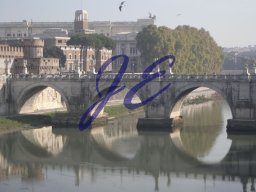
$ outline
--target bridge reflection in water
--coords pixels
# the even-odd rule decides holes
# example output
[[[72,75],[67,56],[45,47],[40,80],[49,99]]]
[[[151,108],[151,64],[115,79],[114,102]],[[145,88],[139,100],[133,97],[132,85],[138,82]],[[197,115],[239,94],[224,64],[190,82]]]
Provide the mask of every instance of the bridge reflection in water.
[[[32,183],[34,187],[42,187],[40,183],[45,182],[45,190],[52,190],[54,186],[62,191],[79,191],[92,190],[101,191],[105,190],[120,191],[125,190],[130,191],[145,187],[145,191],[159,190],[163,191],[172,189],[176,191],[203,191],[199,186],[209,188],[214,186],[216,191],[226,191],[234,187],[234,191],[255,191],[254,182],[256,175],[256,136],[224,136],[220,137],[225,125],[220,123],[225,121],[221,115],[222,105],[208,103],[208,109],[210,113],[215,114],[210,126],[206,122],[194,126],[190,123],[182,128],[178,127],[172,133],[156,132],[138,133],[136,127],[137,119],[131,116],[114,120],[104,127],[96,127],[86,132],[81,132],[74,130],[56,129],[48,128],[29,130],[0,136],[0,191],[10,188],[18,191]],[[190,113],[195,114],[201,111],[207,116],[205,109],[200,108],[193,111],[184,110],[184,118],[193,119]],[[20,176],[22,180],[21,184],[16,184],[14,176]],[[219,151],[215,148],[219,140],[221,144]],[[209,160],[208,155],[214,155]],[[221,188],[223,182],[225,187]],[[164,179],[167,185],[163,183]],[[71,188],[76,186],[79,188]]]

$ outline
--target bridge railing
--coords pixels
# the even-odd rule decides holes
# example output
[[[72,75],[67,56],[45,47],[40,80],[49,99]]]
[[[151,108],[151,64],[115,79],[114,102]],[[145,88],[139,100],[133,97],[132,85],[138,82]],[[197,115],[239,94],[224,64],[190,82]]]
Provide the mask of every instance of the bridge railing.
[[[156,78],[155,81],[160,81],[158,80],[165,81],[221,81],[225,80],[232,81],[256,81],[256,75],[251,75],[249,76],[245,74],[237,75],[187,75],[171,74],[167,74],[159,78]],[[81,80],[95,80],[96,78],[96,74],[82,74],[82,75],[71,73],[73,74],[43,74],[39,75],[27,74],[21,74],[11,75],[8,77],[9,79],[26,80],[31,80],[33,79],[40,80],[44,79],[51,80],[61,79],[66,80],[74,79]],[[142,73],[124,73],[122,79],[125,80],[139,80],[143,78]],[[101,75],[101,80],[111,80],[115,79],[116,75],[119,75],[116,73],[106,73]]]

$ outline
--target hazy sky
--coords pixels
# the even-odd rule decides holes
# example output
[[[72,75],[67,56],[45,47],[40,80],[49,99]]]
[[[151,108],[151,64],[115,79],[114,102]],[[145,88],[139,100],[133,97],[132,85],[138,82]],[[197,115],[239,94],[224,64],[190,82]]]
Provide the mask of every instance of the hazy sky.
[[[147,18],[149,12],[156,16],[156,25],[164,25],[174,29],[178,25],[188,25],[200,28],[202,27],[209,31],[217,43],[221,46],[229,47],[238,46],[256,45],[256,0],[142,0],[126,0],[126,5],[121,13],[117,8],[122,0],[1,0],[0,7],[0,21],[21,21],[25,19],[35,21],[74,21],[74,10],[83,9],[88,11],[90,21],[136,21],[137,18]]]

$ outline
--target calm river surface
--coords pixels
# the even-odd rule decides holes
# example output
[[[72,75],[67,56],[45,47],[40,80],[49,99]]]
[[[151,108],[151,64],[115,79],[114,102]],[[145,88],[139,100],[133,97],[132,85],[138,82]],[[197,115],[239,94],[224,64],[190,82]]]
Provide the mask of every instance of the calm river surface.
[[[230,111],[227,105],[223,102],[218,101],[192,106],[183,107],[184,127],[177,127],[173,133],[149,132],[138,133],[136,128],[137,116],[131,116],[109,121],[108,125],[81,132],[77,128],[71,129],[54,129],[47,127],[8,134],[0,135],[0,192],[28,191],[43,192],[49,191],[68,192],[81,191],[96,192],[143,191],[148,192],[153,191],[196,192],[228,192],[255,191],[254,180],[256,173],[256,139],[253,135],[249,136],[227,135],[226,130],[226,120],[231,117]]]

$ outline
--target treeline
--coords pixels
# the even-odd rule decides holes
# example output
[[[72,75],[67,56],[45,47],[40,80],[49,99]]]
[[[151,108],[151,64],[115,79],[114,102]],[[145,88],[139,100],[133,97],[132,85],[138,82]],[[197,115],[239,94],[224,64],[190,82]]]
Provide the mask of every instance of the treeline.
[[[250,50],[252,51],[245,51],[240,53],[233,51],[235,52],[228,52],[224,53],[224,62],[223,69],[228,70],[244,70],[246,66],[251,69],[256,65],[256,51],[254,50]]]
[[[177,74],[207,74],[220,73],[222,69],[223,59],[223,50],[217,44],[207,31],[202,28],[198,29],[188,26],[179,26],[173,30],[167,27],[158,27],[154,25],[150,25],[139,32],[136,39],[138,48],[141,53],[142,64],[144,68],[149,65],[157,58],[159,58],[169,54],[175,55],[176,61],[173,67],[173,72]],[[166,61],[166,64],[161,64],[161,68],[164,68],[168,70],[168,65]]]

